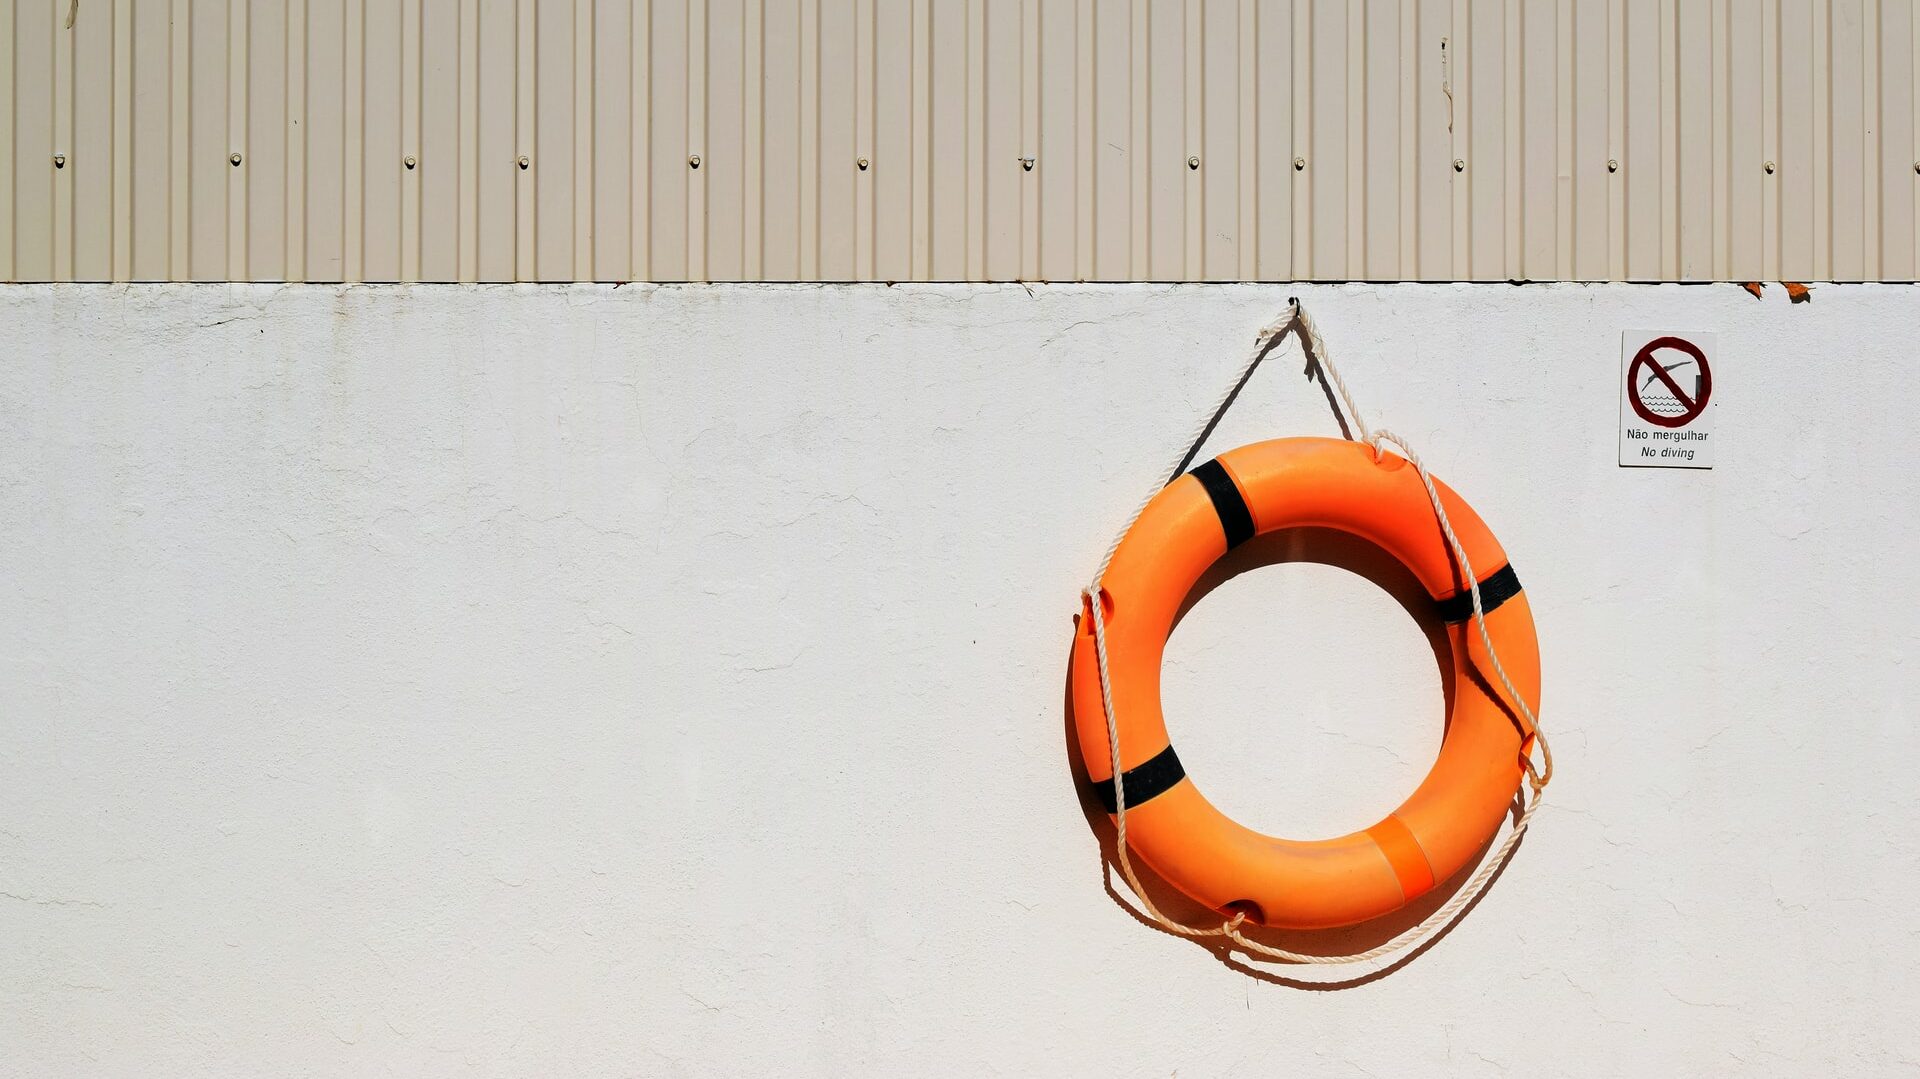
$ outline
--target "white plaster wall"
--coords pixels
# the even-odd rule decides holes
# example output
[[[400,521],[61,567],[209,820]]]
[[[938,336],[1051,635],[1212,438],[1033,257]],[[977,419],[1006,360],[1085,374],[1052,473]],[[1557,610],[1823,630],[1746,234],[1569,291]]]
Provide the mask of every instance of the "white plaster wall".
[[[1097,844],[1067,765],[1062,693],[1076,590],[1124,515],[1289,289],[1265,287],[164,288],[0,289],[0,1017],[0,1073],[12,1075],[1333,1075],[1910,1074],[1920,1071],[1916,700],[1918,293],[1902,287],[1820,288],[1804,307],[1723,287],[1338,287],[1303,289],[1370,416],[1409,436],[1505,539],[1537,612],[1560,776],[1531,836],[1486,899],[1435,946],[1385,976],[1325,992],[1255,980],[1130,918],[1103,892]],[[1177,744],[1206,790],[1254,825],[1305,836],[1364,826],[1416,784],[1439,739],[1439,681],[1419,630],[1383,591],[1336,567],[1280,563],[1208,595],[1172,641],[1166,694]],[[1706,473],[1616,467],[1618,333],[1629,326],[1720,331],[1718,467]],[[1293,352],[1266,367],[1212,445],[1335,428]]]

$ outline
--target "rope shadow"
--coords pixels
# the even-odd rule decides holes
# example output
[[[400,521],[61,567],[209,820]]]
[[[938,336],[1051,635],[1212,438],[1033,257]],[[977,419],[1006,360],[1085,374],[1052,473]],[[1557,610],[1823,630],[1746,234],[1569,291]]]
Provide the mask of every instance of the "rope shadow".
[[[1456,691],[1450,639],[1424,587],[1400,561],[1368,541],[1333,529],[1305,528],[1271,532],[1242,544],[1212,566],[1186,597],[1175,619],[1175,626],[1210,592],[1243,573],[1271,565],[1290,562],[1316,563],[1346,570],[1382,588],[1402,606],[1426,636],[1442,678],[1445,712],[1450,715]],[[1406,967],[1450,934],[1496,884],[1524,841],[1517,843],[1490,878],[1485,889],[1432,934],[1386,964],[1350,978],[1332,981],[1292,977],[1272,967],[1253,965],[1236,945],[1222,938],[1191,938],[1169,931],[1146,915],[1116,884],[1117,851],[1112,821],[1084,778],[1087,773],[1077,734],[1069,652],[1064,690],[1064,729],[1071,783],[1099,848],[1102,882],[1108,897],[1142,925],[1201,947],[1228,968],[1270,984],[1311,991],[1330,991],[1366,985]],[[1359,925],[1319,931],[1300,931],[1244,924],[1241,933],[1263,944],[1305,954],[1336,955],[1366,950],[1386,942],[1417,925],[1450,900],[1479,869],[1497,837],[1491,837],[1478,854],[1448,880],[1401,909]],[[1222,915],[1191,900],[1135,856],[1134,868],[1152,903],[1177,923],[1205,927],[1220,921]],[[1516,821],[1524,805],[1517,791],[1510,811]]]
[[[1298,339],[1305,361],[1303,374],[1309,382],[1318,382],[1341,433],[1341,437],[1349,440],[1353,438],[1349,421],[1336,400],[1333,389],[1324,373],[1310,335],[1302,329],[1297,298],[1288,298],[1294,313],[1281,331],[1267,338],[1241,378],[1235,383],[1170,476],[1177,478],[1191,467],[1199,452],[1238,397],[1270,355],[1282,346],[1289,336]]]

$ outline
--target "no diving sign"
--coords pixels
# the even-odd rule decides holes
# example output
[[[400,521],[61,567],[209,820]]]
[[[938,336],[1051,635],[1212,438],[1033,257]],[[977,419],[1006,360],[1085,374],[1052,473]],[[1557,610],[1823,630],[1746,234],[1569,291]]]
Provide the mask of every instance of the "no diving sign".
[[[1714,333],[1623,332],[1619,465],[1633,467],[1711,468],[1714,368],[1717,362]]]

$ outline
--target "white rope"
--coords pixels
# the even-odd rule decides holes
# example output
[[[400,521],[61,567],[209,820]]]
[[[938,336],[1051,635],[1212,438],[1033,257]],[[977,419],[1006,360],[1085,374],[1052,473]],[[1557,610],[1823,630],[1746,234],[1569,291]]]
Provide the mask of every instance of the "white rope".
[[[1479,583],[1426,466],[1403,438],[1387,430],[1371,431],[1362,418],[1347,386],[1331,362],[1319,332],[1299,302],[1291,299],[1286,316],[1260,330],[1253,352],[1190,441],[1187,449],[1134,511],[1107,550],[1090,585],[1082,592],[1093,623],[1096,655],[1115,796],[1116,854],[1123,875],[1147,915],[1166,931],[1193,938],[1224,937],[1248,952],[1289,962],[1320,965],[1360,962],[1390,954],[1426,937],[1475,900],[1506,861],[1533,818],[1552,773],[1552,755],[1531,706],[1519,695],[1501,662],[1487,630]],[[1501,686],[1522,712],[1543,757],[1538,769],[1529,756],[1522,758],[1532,792],[1504,842],[1483,861],[1477,873],[1446,902],[1418,924],[1375,947],[1346,955],[1319,955],[1276,948],[1245,937],[1239,930],[1247,915],[1240,913],[1216,927],[1200,928],[1176,922],[1159,910],[1139,881],[1129,855],[1126,820],[1127,810],[1119,735],[1113,707],[1101,582],[1121,541],[1151,501],[1190,460],[1245,382],[1274,346],[1275,338],[1291,330],[1299,337],[1311,363],[1338,391],[1347,417],[1363,442],[1372,446],[1377,460],[1388,441],[1398,447],[1416,470],[1428,494],[1442,532],[1453,551],[1469,588],[1475,624]]]

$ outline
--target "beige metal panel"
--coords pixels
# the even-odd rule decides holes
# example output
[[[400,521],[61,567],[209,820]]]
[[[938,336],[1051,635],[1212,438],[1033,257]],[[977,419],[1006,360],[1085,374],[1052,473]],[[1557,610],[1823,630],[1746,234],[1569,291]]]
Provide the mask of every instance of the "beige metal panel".
[[[1810,40],[1813,69],[1812,116],[1813,164],[1810,200],[1815,209],[1812,225],[1813,237],[1813,266],[1808,278],[1825,279],[1832,275],[1832,140],[1833,118],[1831,113],[1832,81],[1832,0],[1816,0],[1813,13],[1813,32]]]
[[[797,224],[799,240],[797,264],[801,280],[817,280],[819,275],[820,219],[820,52],[817,47],[820,19],[820,0],[802,0],[799,16],[799,81],[797,85],[798,115],[797,200],[801,210]]]
[[[818,242],[817,264],[808,278],[841,282],[855,278],[856,159],[859,155],[856,138],[856,0],[818,0],[817,155],[814,175],[817,186]]]
[[[1235,239],[1238,278],[1257,277],[1259,244],[1256,230],[1258,218],[1259,160],[1256,148],[1259,104],[1256,87],[1259,58],[1257,36],[1257,5],[1249,0],[1236,2],[1237,20],[1234,36],[1238,48],[1237,67],[1238,122],[1235,135],[1237,146],[1236,211],[1239,233]]]
[[[1144,277],[1150,275],[1153,138],[1151,104],[1153,87],[1150,65],[1150,0],[1133,0],[1130,13],[1129,47],[1132,76],[1129,82],[1130,101],[1129,116],[1131,127],[1128,142],[1130,147],[1129,182],[1131,225],[1128,232],[1130,253],[1128,277]]]
[[[572,274],[575,279],[587,279],[593,276],[594,218],[594,164],[597,153],[593,138],[593,116],[596,105],[593,39],[596,32],[593,0],[574,0],[574,31],[571,67],[573,73],[575,166],[572,205],[573,258]]]
[[[1021,188],[1024,174],[1017,159],[1023,155],[1021,123],[1024,88],[1021,67],[1022,43],[1022,0],[982,0],[985,9],[984,130],[983,157],[979,167],[985,183],[984,212],[980,230],[984,233],[984,278],[999,280],[1018,278],[1021,260]],[[831,26],[823,20],[823,61],[833,53],[825,37]],[[823,117],[823,132],[832,130]],[[828,221],[823,215],[823,238]]]
[[[687,69],[685,78],[687,122],[686,142],[695,155],[707,154],[708,119],[707,98],[707,50],[702,45],[707,39],[707,0],[691,0],[688,6],[686,50]],[[691,169],[687,179],[687,278],[694,281],[708,281],[707,255],[708,245],[707,191],[712,169]],[[729,167],[739,167],[733,161]]]
[[[1689,281],[1708,280],[1714,276],[1716,120],[1726,112],[1724,71],[1717,80],[1715,66],[1718,52],[1713,31],[1714,4],[1709,0],[1696,0],[1676,8],[1676,158],[1671,202],[1676,226],[1677,278]],[[1724,190],[1725,182],[1720,180],[1717,187]]]
[[[73,281],[75,189],[80,177],[93,170],[105,171],[111,164],[105,156],[88,162],[81,149],[75,121],[75,32],[55,33],[53,52],[53,136],[55,145],[67,156],[67,167],[53,172],[53,279],[60,281]]]
[[[1780,158],[1781,126],[1779,104],[1779,65],[1771,60],[1779,55],[1780,0],[1760,0],[1761,56],[1760,74],[1761,208],[1761,248],[1760,277],[1775,278],[1779,274],[1781,237],[1778,162]]]
[[[746,118],[747,67],[745,53],[745,6],[742,0],[709,0],[707,11],[706,107],[707,131],[704,143],[707,160],[701,171],[706,193],[706,280],[733,281],[745,278],[746,179],[749,137]]]
[[[431,281],[447,281],[460,279],[461,142],[462,128],[460,107],[462,54],[460,49],[462,14],[460,0],[421,0],[420,13],[419,135],[415,169],[403,171],[403,182],[417,188],[418,228],[414,235],[418,248],[417,278]],[[446,42],[446,48],[425,49],[426,41]]]
[[[227,83],[229,87],[224,142],[229,156],[245,143],[250,107],[249,78],[251,36],[248,17],[248,0],[226,0],[229,39]],[[248,280],[248,188],[244,175],[228,160],[228,167],[221,170],[225,175],[227,212],[226,235],[227,276],[233,279]]]
[[[762,276],[763,250],[759,240],[762,233],[762,213],[764,202],[764,97],[761,91],[761,72],[764,53],[764,0],[746,0],[741,51],[744,67],[740,75],[742,90],[743,159],[741,241],[743,258],[740,276],[746,280],[759,280]]]
[[[1202,167],[1197,176],[1204,203],[1200,234],[1203,251],[1199,276],[1208,280],[1232,280],[1242,276],[1241,253],[1244,229],[1252,226],[1252,218],[1242,218],[1242,111],[1256,108],[1253,96],[1242,92],[1241,4],[1236,0],[1204,0],[1201,40],[1202,50],[1201,75],[1204,85],[1200,135]]]
[[[1914,159],[1914,172],[1920,175],[1920,10],[1909,10],[1908,19],[1911,30],[1910,47],[1905,72],[1911,89],[1910,114],[1914,125],[1910,150]],[[1911,181],[1913,212],[1912,246],[1908,253],[1914,264],[1913,277],[1920,278],[1920,181]],[[1888,192],[1897,197],[1898,187],[1889,185]],[[1889,237],[1890,241],[1897,241],[1901,237]]]
[[[1112,281],[1127,280],[1132,274],[1135,224],[1133,179],[1134,175],[1134,80],[1139,74],[1134,67],[1133,14],[1130,5],[1099,2],[1082,9],[1092,21],[1091,50],[1084,62],[1091,66],[1093,151],[1090,163],[1092,195],[1092,267],[1090,275],[1095,280]]]
[[[1468,277],[1475,280],[1500,280],[1508,277],[1509,188],[1507,167],[1509,103],[1516,100],[1505,37],[1509,25],[1504,0],[1472,0],[1467,42],[1462,58],[1472,110],[1471,129],[1464,154],[1465,170],[1456,174],[1456,184],[1464,184],[1468,191]]]
[[[1658,213],[1659,259],[1657,271],[1661,279],[1674,280],[1679,274],[1679,229],[1678,220],[1682,146],[1679,136],[1679,116],[1682,104],[1679,89],[1680,65],[1677,57],[1678,35],[1673,28],[1677,26],[1678,12],[1675,0],[1661,0],[1658,18],[1658,47],[1660,78],[1660,111],[1659,136],[1660,156]]]
[[[1503,38],[1502,69],[1502,168],[1503,248],[1500,254],[1502,277],[1516,280],[1523,276],[1522,263],[1525,196],[1523,126],[1524,69],[1522,48],[1523,26],[1520,0],[1504,0],[1501,22]]]
[[[148,2],[131,6],[131,55],[127,81],[131,92],[128,147],[134,171],[129,200],[130,224],[129,278],[136,280],[167,280],[171,275],[171,98],[171,67],[170,6]]]
[[[1731,145],[1731,108],[1726,96],[1732,75],[1729,48],[1730,0],[1711,0],[1708,34],[1711,59],[1710,80],[1714,98],[1709,119],[1711,134],[1711,179],[1703,186],[1712,223],[1708,255],[1709,279],[1723,278],[1728,270],[1730,212],[1729,199],[1713,197],[1716,192],[1730,191]]]
[[[1863,219],[1861,223],[1862,253],[1861,280],[1872,280],[1880,276],[1883,259],[1880,230],[1864,208],[1880,206],[1880,139],[1875,136],[1881,129],[1881,78],[1876,36],[1880,23],[1882,0],[1864,0],[1862,7],[1863,32],[1859,44],[1862,89],[1861,144],[1862,155],[1860,184]],[[1845,187],[1843,175],[1840,186]]]
[[[630,51],[632,72],[629,82],[629,110],[631,121],[629,159],[630,279],[645,279],[651,277],[652,239],[652,116],[650,101],[653,92],[651,31],[652,17],[652,0],[635,0]]]
[[[403,279],[402,158],[407,155],[404,138],[404,69],[405,11],[397,0],[364,5],[361,63],[361,92],[364,118],[361,127],[359,167],[351,171],[352,185],[357,191],[362,223],[357,245],[360,257],[359,276],[366,281],[389,282]]]
[[[1551,4],[1520,5],[1518,103],[1520,110],[1520,145],[1513,150],[1521,165],[1510,186],[1520,191],[1519,235],[1511,239],[1519,253],[1517,264],[1509,267],[1513,277],[1521,279],[1549,279],[1559,274],[1556,252],[1560,242],[1560,216],[1563,200],[1556,174],[1561,160],[1558,61],[1562,7]]]
[[[1367,76],[1363,99],[1364,167],[1360,175],[1365,232],[1357,239],[1361,248],[1353,276],[1368,279],[1398,277],[1401,265],[1403,146],[1401,67],[1403,32],[1401,5],[1393,0],[1370,0],[1365,6],[1365,31],[1358,41],[1365,49],[1361,71]]]
[[[17,50],[15,36],[16,13],[14,5],[0,5],[0,147],[7,147],[10,155],[15,152],[14,119],[18,106],[15,90],[15,57]],[[0,281],[16,281],[15,262],[15,221],[17,216],[14,198],[17,160],[0,162]]]
[[[1345,279],[1357,276],[1348,259],[1348,201],[1363,178],[1351,172],[1347,142],[1364,135],[1349,128],[1348,42],[1349,28],[1346,5],[1335,0],[1312,0],[1310,5],[1312,62],[1310,119],[1311,131],[1308,172],[1311,178],[1313,228],[1311,250],[1311,273],[1324,279]]]
[[[576,144],[574,63],[576,24],[576,0],[534,0],[536,25],[534,55],[535,116],[534,153],[542,165],[534,174],[534,264],[536,281],[568,281],[576,277],[573,259],[576,237],[574,225],[575,173],[583,165],[576,155],[582,148]],[[681,41],[679,50],[684,60],[688,43]]]
[[[1764,10],[1761,0],[1728,0],[1727,49],[1728,62],[1725,119],[1729,134],[1725,187],[1715,192],[1715,202],[1724,209],[1726,224],[1725,265],[1716,268],[1716,277],[1732,276],[1736,268],[1752,269],[1761,267],[1766,224],[1763,208],[1763,186],[1769,179],[1763,168],[1768,157],[1764,139],[1765,116],[1763,106],[1766,92],[1762,74],[1767,65],[1762,43]]]
[[[538,16],[535,0],[515,0],[514,73],[514,126],[519,154],[530,162],[538,160],[537,93],[537,71],[536,48]],[[536,273],[536,210],[541,168],[531,167],[517,172],[514,193],[514,279],[534,281]]]
[[[227,86],[227,0],[192,0],[192,59],[188,126],[186,184],[192,191],[188,213],[188,238],[193,250],[188,257],[188,274],[195,280],[225,280],[227,276]]]
[[[1625,0],[1625,36],[1622,44],[1625,91],[1621,102],[1626,114],[1625,136],[1619,160],[1625,188],[1624,213],[1624,229],[1626,278],[1633,280],[1660,280],[1663,240],[1661,229],[1663,201],[1673,194],[1661,184],[1668,146],[1663,144],[1664,109],[1672,102],[1664,87],[1671,76],[1661,65],[1661,0]]]
[[[477,216],[481,163],[479,152],[479,14],[474,0],[463,0],[460,6],[459,27],[459,80],[457,93],[458,157],[456,186],[458,202],[456,227],[458,248],[457,267],[458,280],[471,282],[478,279],[479,230]]]
[[[71,228],[74,193],[74,178],[80,171],[79,155],[74,152],[75,134],[73,111],[74,33],[54,33],[52,54],[52,120],[53,142],[66,161],[66,167],[53,170],[52,221],[52,280],[72,281],[73,236]]]
[[[967,145],[969,102],[967,95],[969,58],[974,49],[967,0],[933,0],[931,39],[926,61],[930,74],[931,181],[930,192],[930,276],[943,281],[967,278],[969,177]]]
[[[987,0],[967,0],[966,105],[965,167],[967,176],[966,223],[966,278],[972,280],[985,279],[987,221],[986,212],[988,186],[986,181],[987,121],[986,73],[987,69]]]
[[[592,217],[594,225],[592,277],[605,281],[624,281],[633,276],[632,259],[633,248],[632,205],[629,182],[634,167],[633,114],[636,97],[631,84],[634,76],[632,44],[636,7],[625,0],[598,0],[593,13],[594,68],[596,87],[591,133],[594,151]],[[490,161],[480,166],[483,171],[494,166]]]
[[[873,277],[889,282],[914,278],[915,222],[914,187],[917,165],[915,146],[923,130],[915,110],[916,91],[915,34],[917,20],[925,17],[914,5],[894,0],[884,0],[874,5],[874,73],[873,134],[869,157],[872,194]]]
[[[478,142],[476,212],[477,276],[484,281],[512,280],[516,277],[517,191],[537,163],[532,160],[531,147],[521,141],[517,123],[517,14],[514,0],[481,0],[478,13],[478,65],[477,90]],[[519,161],[524,155],[527,163],[524,170]]]
[[[1039,35],[1028,52],[1049,58],[1072,56],[1076,61],[1040,61],[1038,94],[1039,130],[1020,156],[1033,156],[1033,174],[1022,173],[1033,203],[1033,242],[1039,246],[1039,261],[1034,274],[1048,280],[1074,280],[1088,275],[1081,265],[1079,240],[1081,188],[1084,178],[1079,133],[1079,100],[1082,73],[1092,73],[1091,58],[1080,59],[1081,19],[1091,16],[1091,8],[1056,2],[1039,6]]]
[[[1572,151],[1568,159],[1572,203],[1571,252],[1563,253],[1562,264],[1568,266],[1567,275],[1579,279],[1604,279],[1608,274],[1610,242],[1610,187],[1617,182],[1617,173],[1608,171],[1607,161],[1618,159],[1609,134],[1608,88],[1610,79],[1609,22],[1607,5],[1589,0],[1573,0],[1570,7],[1572,25],[1568,28],[1571,68],[1562,86],[1571,96],[1571,131],[1561,131],[1562,138],[1570,138]]]
[[[1183,87],[1185,144],[1194,160],[1204,159],[1206,133],[1205,116],[1205,72],[1203,0],[1189,0],[1184,6],[1184,35]],[[1184,182],[1184,211],[1181,232],[1183,243],[1183,278],[1192,279],[1202,276],[1204,251],[1204,175],[1190,167]]]
[[[112,280],[128,280],[132,271],[132,198],[133,182],[132,123],[133,17],[132,0],[115,0],[114,12],[112,70],[112,136],[113,158],[112,201],[112,257],[110,274]],[[0,223],[0,250],[10,249],[10,226]],[[0,118],[0,133],[10,132],[10,119]],[[0,112],[11,111],[0,101]]]
[[[306,38],[305,179],[304,278],[313,281],[336,281],[345,279],[345,190],[348,182],[345,170],[347,77],[345,39],[346,5],[344,0],[307,0]],[[400,170],[392,157],[381,161],[370,152],[366,161],[369,187],[377,175],[397,178]],[[369,103],[368,112],[381,105]]]
[[[1274,62],[1275,50],[1285,49],[1292,22],[1293,0],[1255,0],[1251,7],[1255,53],[1262,58],[1251,70],[1253,105],[1251,146],[1246,148],[1256,178],[1253,211],[1247,227],[1251,235],[1242,239],[1254,252],[1253,277],[1274,280],[1290,277],[1292,247],[1294,138],[1290,65]]]
[[[57,221],[69,223],[70,259],[65,279],[97,281],[111,277],[116,218],[114,212],[114,179],[118,165],[114,143],[114,79],[93,77],[91,73],[113,71],[117,24],[124,14],[104,4],[97,16],[67,35],[71,45],[70,65],[65,72],[72,96],[68,140],[74,151],[70,165],[71,202],[68,211],[57,214]]]
[[[234,169],[246,186],[246,276],[250,280],[279,280],[286,275],[286,57],[286,4],[280,0],[248,0],[248,55],[245,60],[249,102],[245,128],[234,140],[233,154],[240,154],[240,165]],[[138,226],[138,213],[134,213],[134,225]]]
[[[802,277],[800,222],[804,211],[800,199],[801,43],[800,38],[801,0],[765,0],[763,19],[761,181],[758,199],[761,218],[760,236],[752,241],[761,251],[761,277],[772,280],[798,280]]]
[[[1039,199],[1038,178],[1024,168],[1023,157],[1032,153],[1039,140],[1041,89],[1039,49],[1040,43],[1040,0],[1022,0],[1020,62],[1021,83],[1020,116],[1016,161],[1007,167],[1016,179],[1019,196],[1019,226],[1020,246],[1018,275],[1025,281],[1040,277],[1039,265],[1041,236],[1039,220]]]
[[[1447,184],[1451,229],[1447,250],[1450,256],[1446,276],[1461,279],[1471,279],[1474,242],[1471,213],[1472,181],[1464,170],[1472,166],[1467,157],[1472,152],[1474,135],[1479,126],[1491,118],[1477,115],[1474,109],[1476,86],[1473,76],[1473,62],[1478,48],[1472,32],[1471,0],[1452,0],[1450,21],[1453,31],[1447,51],[1449,59],[1445,79],[1450,108]]]
[[[1401,267],[1402,275],[1423,279],[1446,279],[1453,276],[1455,171],[1452,166],[1460,123],[1460,97],[1466,89],[1455,90],[1458,70],[1452,0],[1418,0],[1414,53],[1406,62],[1418,74],[1415,107],[1417,131],[1408,176],[1416,189],[1414,233],[1416,256],[1413,264]]]
[[[288,0],[285,23],[286,107],[285,214],[282,222],[285,261],[281,276],[288,281],[307,281],[306,244],[307,215],[306,208],[307,129],[306,122],[309,89],[307,48],[308,32],[308,0]]]
[[[1920,93],[1915,0],[261,0],[99,0],[65,28],[66,0],[23,0],[0,11],[0,275],[15,279],[383,280],[904,279],[1910,279],[1920,272]]]
[[[54,279],[54,192],[56,169],[53,156],[66,150],[55,145],[53,105],[54,55],[57,39],[55,5],[41,0],[30,0],[13,6],[13,74],[16,91],[11,167],[13,178],[14,279],[41,282]]]
[[[932,83],[931,79],[932,33],[932,0],[912,0],[913,9],[911,126],[912,166],[910,227],[912,236],[911,271],[914,279],[925,279],[931,276],[932,240]]]
[[[1816,73],[1812,53],[1802,46],[1813,39],[1816,16],[1814,0],[1780,0],[1779,5],[1779,142],[1777,162],[1777,181],[1779,190],[1780,260],[1777,272],[1782,277],[1800,280],[1815,278],[1814,218],[1825,210],[1814,203],[1813,175],[1823,164],[1817,147],[1813,122]]]
[[[1185,250],[1187,159],[1191,153],[1183,90],[1186,76],[1186,13],[1184,0],[1149,0],[1147,38],[1148,64],[1146,76],[1150,90],[1147,112],[1149,133],[1145,148],[1148,158],[1149,210],[1145,225],[1148,241],[1148,275],[1155,280],[1177,280],[1186,278]]]
[[[1865,78],[1871,69],[1866,63],[1863,0],[1832,0],[1829,9],[1829,31],[1832,53],[1829,108],[1829,150],[1831,253],[1830,276],[1838,280],[1856,281],[1866,278],[1865,182],[1869,172],[1866,167],[1867,101]]]
[[[663,281],[686,280],[688,272],[688,190],[691,156],[701,152],[688,144],[688,0],[651,0],[650,41],[650,228],[649,277]]]
[[[1882,0],[1878,48],[1880,128],[1880,200],[1868,209],[1870,217],[1877,216],[1880,266],[1868,268],[1872,277],[1902,280],[1916,277],[1914,230],[1916,220],[1915,199],[1920,197],[1920,182],[1916,182],[1916,172],[1920,170],[1920,148],[1915,145],[1915,97],[1914,0]]]
[[[365,181],[366,153],[364,123],[349,122],[345,126],[341,164],[342,182],[342,271],[345,281],[365,280]],[[364,117],[366,106],[366,0],[347,0],[345,7],[343,67],[344,71],[343,106],[348,117]],[[401,236],[403,278],[409,266],[418,267],[417,234]],[[417,125],[403,126],[402,143],[417,145]],[[402,19],[412,19],[418,3],[410,1],[403,10]],[[409,34],[402,42],[402,50],[410,42],[417,46],[417,36]]]
[[[412,282],[420,279],[421,189],[419,164],[422,140],[421,121],[423,72],[421,42],[422,0],[400,0],[400,92],[399,105],[401,162],[382,160],[367,162],[379,176],[392,176],[399,186],[400,212],[399,244],[401,281]],[[347,182],[348,195],[343,200],[343,234],[352,235],[356,228],[351,212],[353,183]],[[353,69],[348,70],[346,95],[350,105],[357,96]],[[352,177],[352,135],[347,138],[346,175]],[[346,49],[347,64],[351,66],[356,52],[352,42]],[[349,27],[357,0],[348,0]],[[346,277],[353,280],[354,272],[350,265]]]

